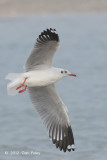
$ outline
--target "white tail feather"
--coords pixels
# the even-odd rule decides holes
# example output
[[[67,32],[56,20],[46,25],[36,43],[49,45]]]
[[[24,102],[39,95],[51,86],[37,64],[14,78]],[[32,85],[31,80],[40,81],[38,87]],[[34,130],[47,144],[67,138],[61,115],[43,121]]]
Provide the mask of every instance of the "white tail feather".
[[[18,90],[15,89],[19,86],[20,86],[23,81],[23,79],[20,75],[22,74],[16,73],[10,73],[6,76],[6,80],[7,79],[12,81],[9,83],[8,82],[7,89],[8,95],[13,95],[11,96],[18,94]]]

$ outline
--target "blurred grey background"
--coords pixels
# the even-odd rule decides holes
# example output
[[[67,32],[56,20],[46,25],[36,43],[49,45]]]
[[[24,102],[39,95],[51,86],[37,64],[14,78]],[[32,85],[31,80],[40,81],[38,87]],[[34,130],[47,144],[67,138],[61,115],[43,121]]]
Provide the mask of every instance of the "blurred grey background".
[[[0,15],[14,16],[18,15],[33,14],[41,14],[60,13],[64,13],[81,12],[107,12],[107,0],[0,0]]]
[[[39,0],[0,0],[0,160],[48,160],[52,159],[67,160],[107,160],[107,73],[107,0]],[[23,72],[23,66],[33,47],[37,37],[43,30],[50,27],[56,29],[60,38],[60,49],[55,53],[53,64],[57,67],[65,68],[78,75],[76,78],[65,78],[56,84],[56,88],[61,98],[68,108],[68,113],[73,131],[74,135],[76,148],[75,152],[65,153],[59,151],[52,143],[49,139],[44,126],[30,101],[27,92],[12,97],[7,95],[7,91],[6,87],[8,82],[5,78],[6,75],[11,72],[15,72],[19,73]],[[39,152],[41,155],[31,155],[30,151]],[[28,155],[24,154],[23,150],[28,153]]]

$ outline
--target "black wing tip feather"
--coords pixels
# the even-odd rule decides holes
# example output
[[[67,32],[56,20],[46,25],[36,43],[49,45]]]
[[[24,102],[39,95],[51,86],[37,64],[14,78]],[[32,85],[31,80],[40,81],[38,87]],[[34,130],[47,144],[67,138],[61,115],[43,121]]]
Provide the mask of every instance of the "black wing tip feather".
[[[64,152],[69,151],[70,153],[71,149],[73,152],[75,150],[74,139],[72,131],[71,126],[69,126],[62,129],[63,135],[61,140],[60,137],[58,141],[56,137],[54,140],[52,136],[52,140],[53,144],[55,144],[57,149],[58,148],[59,148],[61,152],[63,149]]]
[[[38,37],[37,40],[37,44],[40,43],[38,44],[42,44],[48,41],[54,41],[59,42],[59,37],[55,29],[49,28],[51,29],[47,29],[42,32],[41,33]]]

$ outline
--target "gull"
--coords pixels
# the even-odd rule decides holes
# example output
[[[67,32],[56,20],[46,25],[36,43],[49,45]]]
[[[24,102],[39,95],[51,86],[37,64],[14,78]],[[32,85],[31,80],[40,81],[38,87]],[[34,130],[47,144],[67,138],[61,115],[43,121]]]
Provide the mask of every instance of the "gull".
[[[54,55],[56,51],[59,47],[59,37],[55,29],[50,28],[43,31],[38,37],[35,44],[33,49],[25,64],[25,72],[23,73],[9,73],[6,78],[7,79],[12,81],[7,85],[7,90],[9,95],[15,95],[15,94],[24,92],[27,88],[32,103],[36,109],[48,131],[50,139],[52,139],[53,144],[55,144],[57,148],[64,151],[64,152],[68,151],[75,150],[74,139],[72,130],[66,107],[57,93],[55,86],[55,83],[64,77],[71,76],[76,76],[76,75],[65,69],[60,68],[56,68],[52,66],[52,60]]]

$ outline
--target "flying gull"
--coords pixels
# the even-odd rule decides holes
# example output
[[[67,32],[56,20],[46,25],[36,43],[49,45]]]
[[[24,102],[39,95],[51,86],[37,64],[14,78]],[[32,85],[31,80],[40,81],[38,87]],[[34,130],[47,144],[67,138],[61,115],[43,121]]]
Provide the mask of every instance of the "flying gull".
[[[67,114],[66,107],[65,105],[60,98],[57,93],[56,90],[54,83],[67,76],[75,76],[77,75],[73,74],[67,70],[59,68],[52,67],[52,60],[56,50],[58,49],[59,45],[59,37],[55,29],[49,29],[44,30],[40,35],[39,35],[32,51],[25,64],[25,72],[23,73],[9,73],[6,78],[7,79],[12,81],[7,85],[8,94],[10,95],[14,95],[18,93],[23,93],[27,88],[32,102],[37,111],[46,127],[49,133],[49,136],[52,140],[53,144],[55,144],[57,148],[64,151],[64,152],[68,151],[75,150],[73,133],[71,127],[69,118]]]

